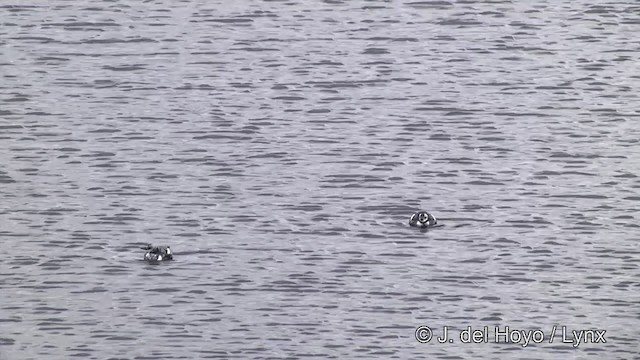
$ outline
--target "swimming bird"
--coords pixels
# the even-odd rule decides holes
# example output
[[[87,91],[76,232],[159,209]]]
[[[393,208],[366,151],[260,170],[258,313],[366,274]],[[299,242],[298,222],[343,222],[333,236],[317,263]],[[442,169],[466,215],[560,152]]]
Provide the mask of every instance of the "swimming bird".
[[[431,214],[425,211],[420,211],[413,214],[410,219],[409,224],[410,226],[423,228],[432,227],[437,225],[437,219]]]
[[[141,249],[147,250],[144,256],[144,260],[151,262],[157,262],[164,261],[173,260],[173,254],[169,246],[152,246],[151,244],[147,244],[147,245]]]

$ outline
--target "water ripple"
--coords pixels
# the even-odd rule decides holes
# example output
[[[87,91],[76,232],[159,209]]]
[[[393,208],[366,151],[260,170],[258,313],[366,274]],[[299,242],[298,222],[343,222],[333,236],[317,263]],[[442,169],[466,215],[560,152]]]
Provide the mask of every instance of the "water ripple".
[[[0,5],[3,16],[0,97],[0,233],[4,251],[0,266],[0,359],[349,358],[420,359],[601,357],[627,359],[637,355],[638,294],[640,274],[636,216],[640,185],[637,117],[639,75],[635,75],[639,6],[630,0],[600,5],[578,1],[523,3],[500,1],[317,2],[273,1],[224,3],[195,0],[104,3],[90,0],[82,4]],[[470,325],[544,331],[547,337],[553,325],[606,330],[607,344],[584,344],[576,348],[561,342],[533,344],[418,344],[413,334],[420,324],[457,333]],[[177,260],[156,265],[144,263],[140,247],[147,243],[171,244]],[[409,214],[422,208],[432,211],[444,226],[423,232],[407,226]]]

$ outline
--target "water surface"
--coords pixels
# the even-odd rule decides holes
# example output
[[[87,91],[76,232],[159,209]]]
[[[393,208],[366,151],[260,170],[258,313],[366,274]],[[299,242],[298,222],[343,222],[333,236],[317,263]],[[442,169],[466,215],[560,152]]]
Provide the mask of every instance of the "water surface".
[[[593,2],[427,1],[410,2],[332,1],[85,1],[39,4],[3,3],[0,8],[0,237],[4,248],[0,267],[0,359],[358,359],[558,359],[639,359],[640,281],[637,212],[640,196],[639,94],[640,5],[628,0],[596,6]],[[455,335],[468,326],[544,331],[545,341],[539,344],[454,344],[418,343],[413,334],[420,325],[450,327]],[[606,330],[606,344],[564,345],[559,334],[549,343],[552,326]],[[156,267],[143,263],[141,245],[148,242],[171,245],[177,260]],[[411,213],[421,207],[434,213],[445,226],[425,233],[406,226]]]

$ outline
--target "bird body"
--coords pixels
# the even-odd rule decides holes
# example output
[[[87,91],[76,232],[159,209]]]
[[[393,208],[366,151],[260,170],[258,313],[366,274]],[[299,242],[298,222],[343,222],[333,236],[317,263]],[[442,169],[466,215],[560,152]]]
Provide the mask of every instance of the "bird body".
[[[144,256],[144,260],[150,262],[159,262],[164,261],[173,260],[173,254],[169,246],[152,246],[151,244],[147,244],[143,249],[147,251]]]
[[[432,227],[437,225],[437,219],[431,214],[425,211],[420,211],[413,214],[410,219],[409,224],[410,226],[415,227],[425,228]]]

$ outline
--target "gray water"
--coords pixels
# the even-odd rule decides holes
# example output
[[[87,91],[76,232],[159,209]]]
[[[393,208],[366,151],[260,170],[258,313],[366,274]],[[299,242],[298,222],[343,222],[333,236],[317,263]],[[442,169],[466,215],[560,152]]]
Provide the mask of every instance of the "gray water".
[[[325,1],[89,1],[1,2],[0,7],[0,335],[0,359],[477,359],[640,359],[640,259],[638,213],[640,198],[640,67],[640,3],[628,0],[595,6],[596,1],[423,1],[419,2]],[[494,342],[493,328],[544,332],[540,344]],[[147,242],[170,245],[177,260],[159,265],[145,264],[140,246]],[[563,344],[561,330],[606,330],[606,343]],[[407,226],[410,214],[426,208],[445,226],[424,232]],[[436,337],[449,325],[453,343],[418,343],[414,330],[421,325],[432,327]],[[490,327],[488,343],[463,344],[457,334],[467,328]]]

